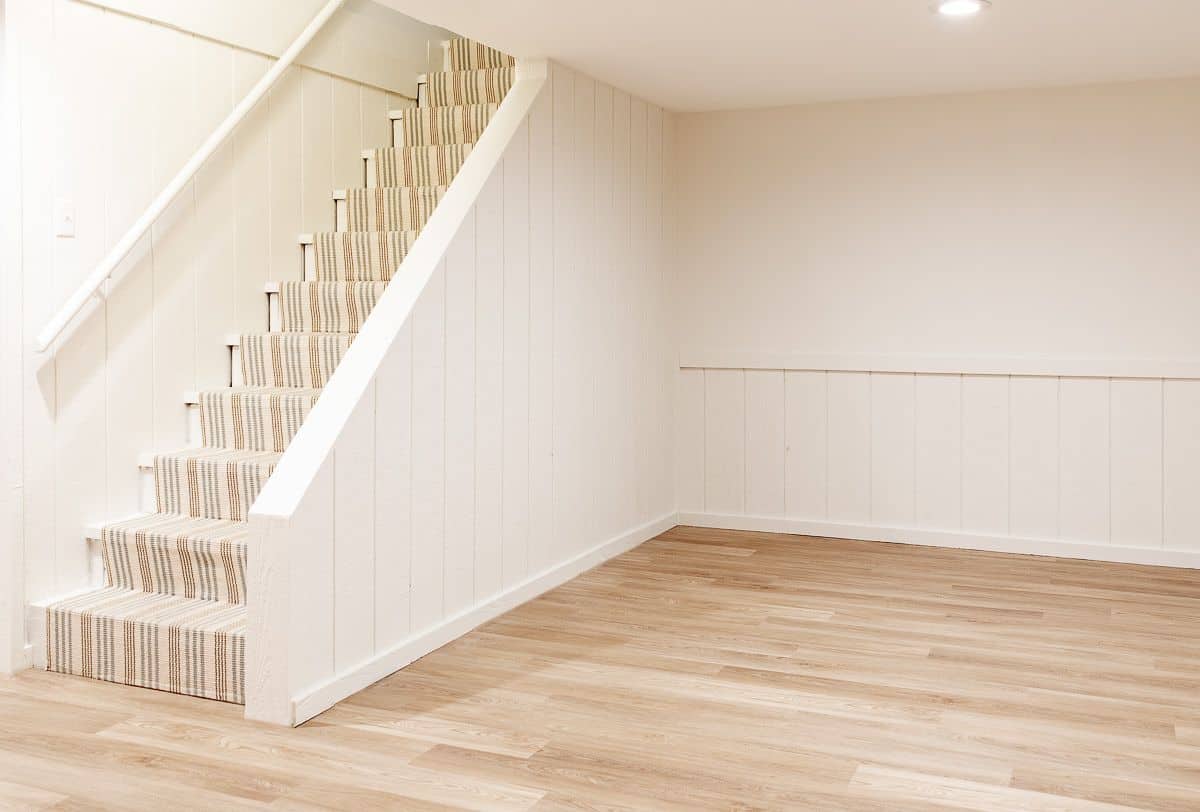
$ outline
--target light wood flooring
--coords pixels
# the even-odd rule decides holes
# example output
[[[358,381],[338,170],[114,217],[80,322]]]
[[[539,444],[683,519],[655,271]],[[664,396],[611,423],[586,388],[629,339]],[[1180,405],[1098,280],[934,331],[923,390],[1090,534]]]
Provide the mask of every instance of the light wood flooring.
[[[238,707],[37,672],[0,682],[0,808],[125,809],[423,809],[447,806],[495,809],[738,809],[889,810],[958,808],[978,810],[1200,809],[1200,572],[680,527],[469,634],[293,731],[246,723]]]

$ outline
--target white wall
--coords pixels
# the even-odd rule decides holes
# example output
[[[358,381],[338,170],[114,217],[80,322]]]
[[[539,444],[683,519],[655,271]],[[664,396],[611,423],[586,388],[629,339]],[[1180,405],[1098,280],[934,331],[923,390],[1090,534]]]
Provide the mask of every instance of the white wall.
[[[674,293],[680,332],[678,472],[682,521],[1200,566],[1200,444],[1200,322],[1193,311],[1200,296],[1200,79],[819,106],[678,117],[678,238]]]
[[[297,64],[390,92],[414,96],[418,74],[442,68],[440,41],[450,33],[417,21],[371,0],[348,0],[337,13],[329,20],[299,59]],[[137,0],[85,0],[91,4],[147,19],[243,50],[278,58],[328,0]]]
[[[9,0],[7,21],[16,34],[21,82],[22,229],[20,335],[24,350],[15,384],[20,395],[22,546],[25,599],[42,600],[85,587],[90,579],[83,527],[138,512],[138,454],[184,447],[188,438],[183,392],[230,382],[226,334],[266,329],[265,281],[300,278],[299,233],[332,228],[332,189],[361,182],[361,148],[390,144],[388,109],[406,102],[379,89],[308,69],[293,69],[207,164],[119,270],[106,298],[94,303],[53,354],[33,352],[33,336],[203,140],[269,67],[264,56],[74,0]],[[51,218],[55,199],[74,202],[76,238],[55,238]],[[238,4],[250,16],[257,3]]]
[[[6,2],[0,0],[0,187],[11,192],[0,199],[0,381],[19,381],[21,368],[20,303],[21,277],[19,272],[21,219],[20,196],[20,168],[18,107],[8,104],[15,96],[18,76],[6,57],[14,51],[16,43],[8,43],[15,33],[6,24]],[[24,641],[21,585],[22,545],[19,535],[21,498],[20,410],[21,394],[17,386],[0,385],[0,675],[8,674],[23,664],[22,648]]]
[[[683,358],[703,363],[706,352],[1073,356],[1200,360],[1200,324],[1193,307],[1200,290],[1200,242],[1194,235],[1200,216],[1200,79],[840,104],[678,117],[679,185],[678,300]]]
[[[674,363],[665,272],[664,191],[669,119],[660,109],[555,64],[535,101],[517,83],[449,191],[477,176],[481,191],[456,232],[441,223],[460,203],[447,196],[421,235],[449,249],[422,262],[420,241],[406,260],[407,274],[390,285],[253,510],[251,522],[261,535],[251,567],[248,715],[278,722],[301,721],[496,613],[674,525],[672,405]],[[494,169],[474,170],[506,125],[515,133],[507,147],[497,141]],[[507,115],[522,98],[533,103],[529,114]]]

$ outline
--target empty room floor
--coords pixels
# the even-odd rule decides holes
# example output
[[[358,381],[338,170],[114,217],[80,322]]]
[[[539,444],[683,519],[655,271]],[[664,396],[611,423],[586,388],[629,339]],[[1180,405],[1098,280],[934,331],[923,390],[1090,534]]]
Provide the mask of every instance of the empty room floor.
[[[240,707],[39,672],[0,682],[0,807],[227,809],[231,808],[742,809],[1198,809],[1200,801],[1200,572],[897,545],[679,527],[478,629],[293,731],[245,722]]]

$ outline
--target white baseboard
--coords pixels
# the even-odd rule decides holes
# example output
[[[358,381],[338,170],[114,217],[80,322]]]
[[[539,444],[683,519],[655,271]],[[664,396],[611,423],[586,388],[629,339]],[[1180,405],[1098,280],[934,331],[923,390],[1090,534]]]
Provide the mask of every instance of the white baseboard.
[[[1200,550],[1191,550],[1135,547],[1000,535],[880,525],[847,523],[777,517],[681,512],[678,516],[678,524],[712,528],[782,533],[811,536],[987,551],[1184,568],[1200,569]]]
[[[346,698],[472,630],[478,626],[618,555],[631,549],[676,525],[676,513],[670,513],[609,540],[573,558],[556,565],[517,584],[487,601],[446,619],[436,626],[423,631],[392,648],[348,669],[336,677],[314,688],[292,702],[293,724],[301,724]]]

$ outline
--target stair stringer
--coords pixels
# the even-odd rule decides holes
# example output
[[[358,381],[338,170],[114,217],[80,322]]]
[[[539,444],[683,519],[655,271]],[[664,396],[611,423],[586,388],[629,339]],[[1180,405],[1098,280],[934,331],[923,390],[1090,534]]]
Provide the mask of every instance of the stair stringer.
[[[493,613],[474,610],[474,622],[462,629],[462,617],[452,617],[360,662],[340,662],[334,650],[338,607],[332,575],[335,552],[353,555],[356,542],[354,518],[335,513],[335,489],[348,468],[357,479],[368,475],[354,468],[364,449],[373,447],[375,383],[418,300],[440,266],[453,241],[546,86],[549,70],[546,60],[520,60],[517,64],[515,81],[411,247],[407,255],[323,389],[323,393],[285,451],[249,512],[249,540],[255,551],[249,567],[245,705],[247,718],[288,726],[300,724],[391,671],[396,670],[510,606],[502,600],[492,601]]]

